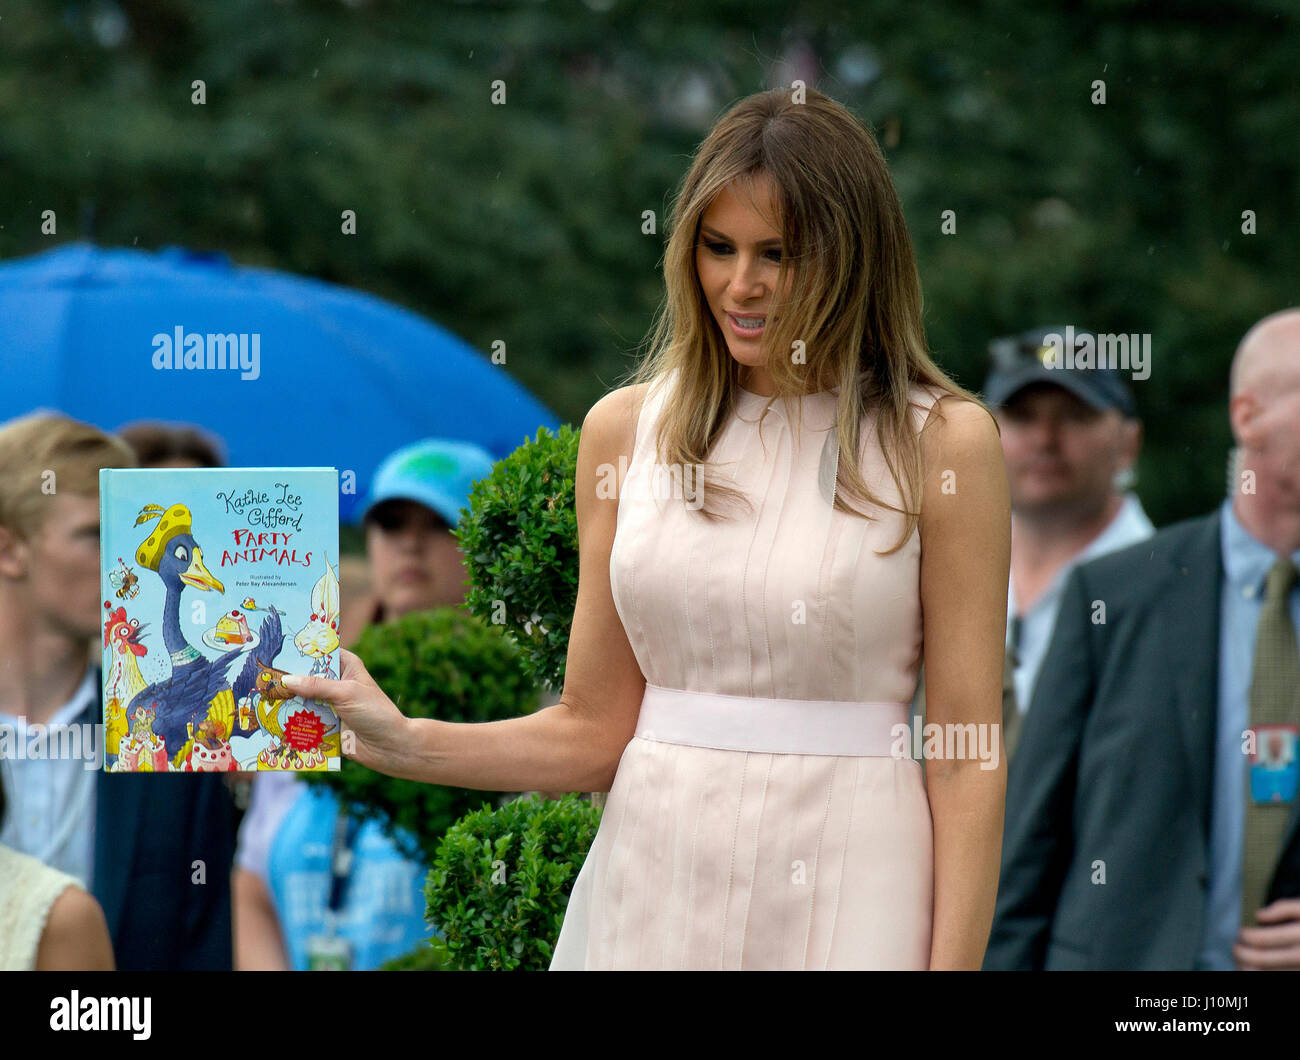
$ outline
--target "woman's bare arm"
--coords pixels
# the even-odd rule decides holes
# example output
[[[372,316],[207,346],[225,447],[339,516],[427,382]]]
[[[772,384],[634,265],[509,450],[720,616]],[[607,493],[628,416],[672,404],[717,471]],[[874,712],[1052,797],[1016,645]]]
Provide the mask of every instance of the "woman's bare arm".
[[[264,881],[252,871],[236,867],[232,874],[232,907],[234,934],[234,970],[239,971],[281,971],[292,970],[274,903]]]
[[[928,724],[965,726],[966,752],[961,758],[926,760],[926,781],[934,828],[934,899],[930,969],[980,969],[991,928],[999,876],[1006,780],[1005,752],[1001,730],[1001,697],[1010,543],[1010,507],[1004,461],[996,426],[986,411],[970,401],[944,400],[939,414],[932,416],[922,436],[926,475],[921,517],[921,590]],[[993,752],[982,761],[980,748]]]
[[[619,468],[621,455],[630,462],[644,384],[612,391],[592,407],[582,427],[576,471],[576,509],[579,543],[579,584],[567,655],[565,684],[559,702],[525,717],[471,724],[406,718],[378,688],[354,653],[343,652],[344,668],[341,680],[301,677],[291,687],[307,697],[331,702],[352,732],[354,759],[385,774],[424,782],[480,790],[523,791],[607,791],[611,785],[620,758],[635,729],[645,682],[616,610],[610,584],[610,557],[617,521],[617,497],[598,496],[597,487]]]

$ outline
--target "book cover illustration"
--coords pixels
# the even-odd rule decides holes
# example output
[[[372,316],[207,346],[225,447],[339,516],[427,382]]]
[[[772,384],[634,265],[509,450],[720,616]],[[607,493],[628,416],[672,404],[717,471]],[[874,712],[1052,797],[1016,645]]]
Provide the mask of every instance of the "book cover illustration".
[[[330,705],[294,695],[279,680],[286,672],[338,677],[338,471],[332,468],[157,468],[100,471],[101,586],[104,598],[103,691],[105,770],[115,772],[337,770],[340,765],[340,724]]]

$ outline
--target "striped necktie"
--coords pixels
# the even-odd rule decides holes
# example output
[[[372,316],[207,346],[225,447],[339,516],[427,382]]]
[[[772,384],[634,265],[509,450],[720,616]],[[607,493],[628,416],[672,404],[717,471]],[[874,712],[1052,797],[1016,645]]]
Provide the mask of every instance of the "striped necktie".
[[[1015,684],[1014,680],[1016,668],[1019,664],[1019,652],[1022,624],[1020,616],[1016,615],[1011,618],[1009,638],[1004,658],[1004,665],[1002,689],[1002,713],[1003,735],[1006,756],[1009,763],[1017,745],[1021,727],[1022,715],[1017,703]]]
[[[1300,648],[1290,612],[1289,596],[1300,575],[1289,557],[1280,557],[1269,571],[1255,641],[1253,669],[1249,700],[1251,726],[1300,722]],[[1256,911],[1265,903],[1267,891],[1280,851],[1282,838],[1290,815],[1290,802],[1260,803],[1251,796],[1249,763],[1245,772],[1245,824],[1242,884],[1242,924],[1254,927]],[[1257,753],[1265,750],[1256,744]]]

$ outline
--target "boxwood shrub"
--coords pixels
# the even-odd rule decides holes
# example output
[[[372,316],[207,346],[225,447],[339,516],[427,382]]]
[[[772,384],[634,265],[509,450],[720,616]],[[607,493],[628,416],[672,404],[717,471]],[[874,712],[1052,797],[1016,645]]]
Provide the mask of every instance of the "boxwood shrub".
[[[575,793],[554,801],[535,795],[469,814],[445,832],[426,883],[426,919],[444,932],[439,944],[446,954],[446,968],[457,970],[545,970],[549,965],[574,882],[598,829],[601,811]]]
[[[465,603],[470,611],[491,625],[502,627],[521,648],[527,673],[554,693],[562,691],[570,627],[576,603],[578,575],[578,543],[575,504],[576,459],[580,432],[565,424],[553,435],[546,427],[495,466],[491,473],[475,483],[455,533],[466,557],[471,586]]]

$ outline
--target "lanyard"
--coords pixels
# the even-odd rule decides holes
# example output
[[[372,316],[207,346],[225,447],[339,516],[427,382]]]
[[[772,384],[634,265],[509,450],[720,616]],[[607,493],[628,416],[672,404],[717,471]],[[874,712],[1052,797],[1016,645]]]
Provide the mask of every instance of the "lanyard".
[[[341,909],[349,881],[351,877],[355,859],[353,847],[359,827],[359,821],[340,807],[336,823],[330,861],[330,866],[332,879],[329,906],[330,914],[336,914]]]

